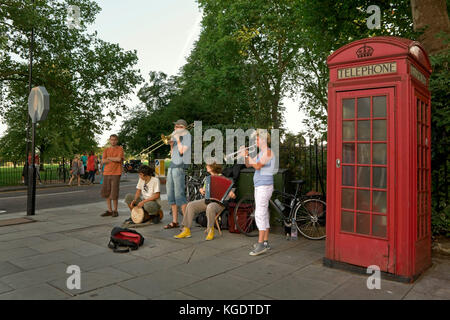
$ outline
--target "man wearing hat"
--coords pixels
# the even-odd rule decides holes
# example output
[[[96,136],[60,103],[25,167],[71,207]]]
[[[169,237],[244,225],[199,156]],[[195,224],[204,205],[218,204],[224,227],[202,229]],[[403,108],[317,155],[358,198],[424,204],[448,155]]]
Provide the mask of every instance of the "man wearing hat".
[[[174,122],[174,131],[170,140],[171,152],[171,163],[168,170],[166,185],[168,200],[172,213],[172,221],[163,228],[168,229],[179,227],[177,206],[181,206],[183,216],[185,213],[187,202],[185,194],[185,174],[184,170],[186,165],[190,164],[191,160],[191,135],[186,129],[188,125],[186,121],[182,119]]]

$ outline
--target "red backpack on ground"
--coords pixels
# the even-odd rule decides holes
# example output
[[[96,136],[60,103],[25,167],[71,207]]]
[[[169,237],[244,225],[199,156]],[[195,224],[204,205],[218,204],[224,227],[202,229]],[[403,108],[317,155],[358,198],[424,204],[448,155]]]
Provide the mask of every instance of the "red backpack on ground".
[[[128,252],[131,250],[137,250],[144,242],[144,238],[141,234],[134,230],[125,228],[118,227],[114,227],[111,232],[111,236],[110,241],[108,244],[109,248],[113,249],[114,252],[119,253],[123,253]],[[125,249],[118,249],[118,247],[128,247]]]

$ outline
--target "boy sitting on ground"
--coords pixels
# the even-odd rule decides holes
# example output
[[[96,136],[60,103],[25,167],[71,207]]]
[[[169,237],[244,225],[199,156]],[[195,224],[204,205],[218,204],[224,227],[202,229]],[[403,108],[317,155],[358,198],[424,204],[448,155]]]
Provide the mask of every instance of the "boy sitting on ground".
[[[148,214],[150,219],[155,223],[158,223],[163,217],[163,211],[161,210],[160,189],[160,182],[158,178],[154,177],[154,169],[146,165],[142,165],[138,171],[139,179],[136,189],[137,189],[135,194],[127,194],[125,197],[125,202],[128,206],[131,212],[134,207],[142,208]],[[134,224],[131,218],[125,221],[129,224]]]

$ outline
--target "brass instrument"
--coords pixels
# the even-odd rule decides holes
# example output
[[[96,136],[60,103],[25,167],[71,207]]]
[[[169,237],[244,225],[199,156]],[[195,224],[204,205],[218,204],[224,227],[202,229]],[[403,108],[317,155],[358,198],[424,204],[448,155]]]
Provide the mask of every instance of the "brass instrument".
[[[145,153],[149,154],[153,152],[164,145],[168,145],[174,136],[178,134],[176,130],[171,133],[172,134],[167,135],[161,134],[161,139],[154,143],[150,146],[142,150],[139,154],[140,158]],[[194,123],[193,123],[189,125],[184,129],[180,130],[181,131],[187,131],[193,128],[194,128]]]
[[[251,153],[255,151],[257,147],[256,143],[248,147],[241,149],[237,151],[224,156],[224,159],[226,163],[229,160],[235,160],[239,158],[242,151],[247,150]]]

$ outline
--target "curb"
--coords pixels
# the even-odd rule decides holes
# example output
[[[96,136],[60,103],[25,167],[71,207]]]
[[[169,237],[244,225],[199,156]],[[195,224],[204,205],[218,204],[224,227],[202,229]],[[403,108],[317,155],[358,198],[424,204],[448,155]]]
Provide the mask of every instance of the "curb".
[[[0,193],[4,192],[17,191],[28,190],[28,186],[16,186],[12,187],[1,187],[0,189]],[[36,185],[36,189],[43,189],[57,187],[63,187],[68,185],[66,184],[50,184],[46,185]]]

